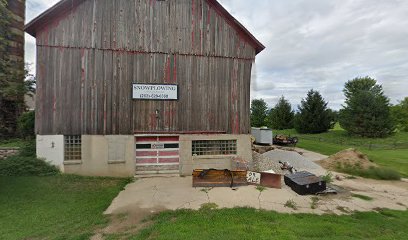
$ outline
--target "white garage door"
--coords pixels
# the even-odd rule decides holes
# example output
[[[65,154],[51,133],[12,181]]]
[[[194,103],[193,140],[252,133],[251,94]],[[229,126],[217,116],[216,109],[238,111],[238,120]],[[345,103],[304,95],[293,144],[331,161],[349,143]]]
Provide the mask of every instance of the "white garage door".
[[[135,136],[136,150],[136,174],[160,174],[179,173],[179,136]]]

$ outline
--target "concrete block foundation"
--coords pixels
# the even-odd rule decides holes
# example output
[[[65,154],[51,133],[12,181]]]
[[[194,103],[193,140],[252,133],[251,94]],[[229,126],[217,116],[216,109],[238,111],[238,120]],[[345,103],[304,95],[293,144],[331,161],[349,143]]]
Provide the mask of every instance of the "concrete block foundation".
[[[81,160],[67,161],[64,160],[64,135],[37,135],[37,156],[46,160],[59,167],[62,172],[66,173],[91,176],[106,176],[125,177],[134,176],[138,170],[143,171],[143,167],[136,167],[136,152],[135,135],[81,135]],[[234,169],[234,164],[235,160],[244,161],[252,164],[251,135],[217,134],[183,134],[179,136],[179,163],[174,170],[178,170],[180,175],[188,176],[192,174],[193,169],[204,169],[208,168],[225,169]],[[192,141],[197,140],[237,140],[237,150],[236,154],[230,155],[211,155],[193,156],[192,151]],[[160,172],[160,165],[156,169]]]

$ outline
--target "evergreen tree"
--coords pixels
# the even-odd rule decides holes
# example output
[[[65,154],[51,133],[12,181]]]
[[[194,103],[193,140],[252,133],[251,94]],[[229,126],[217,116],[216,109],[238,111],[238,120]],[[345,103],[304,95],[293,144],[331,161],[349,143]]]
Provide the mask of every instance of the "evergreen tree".
[[[267,108],[268,108],[266,102],[262,99],[253,99],[251,102],[251,114],[250,119],[252,128],[253,127],[259,127],[266,126]]]
[[[376,80],[369,77],[364,77],[362,78],[356,78],[347,82],[343,91],[346,97],[345,104],[341,110],[339,118],[341,127],[350,133],[366,137],[383,137],[392,133],[394,129],[394,125],[390,113],[390,108],[389,99],[385,96],[381,85],[377,84]]]
[[[279,100],[275,107],[270,110],[268,114],[268,126],[273,129],[279,129],[277,130],[288,129],[293,128],[294,112],[292,109],[291,104],[282,96]]]
[[[306,99],[302,99],[301,104],[298,108],[298,112],[295,117],[295,129],[300,133],[318,133],[325,132],[329,130],[331,125],[330,113],[327,108],[327,104],[319,92],[312,89],[307,94]]]

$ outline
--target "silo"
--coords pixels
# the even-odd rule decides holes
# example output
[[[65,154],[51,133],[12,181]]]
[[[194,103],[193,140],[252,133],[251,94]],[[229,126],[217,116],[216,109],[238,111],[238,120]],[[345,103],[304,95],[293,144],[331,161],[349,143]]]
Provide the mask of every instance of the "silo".
[[[0,24],[1,30],[1,39],[0,54],[1,58],[0,75],[0,86],[2,90],[0,94],[0,137],[12,137],[16,131],[16,124],[18,116],[20,115],[24,108],[24,98],[23,93],[19,90],[24,80],[24,32],[25,10],[25,0],[7,0],[1,2],[1,20]]]

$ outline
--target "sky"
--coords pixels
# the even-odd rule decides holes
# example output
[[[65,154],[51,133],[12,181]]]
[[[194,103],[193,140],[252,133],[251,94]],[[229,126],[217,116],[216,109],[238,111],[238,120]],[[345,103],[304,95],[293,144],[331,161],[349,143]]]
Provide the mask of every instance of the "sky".
[[[267,102],[269,107],[273,107],[282,95],[289,100],[295,110],[310,89],[318,90],[328,103],[329,107],[337,110],[341,108],[344,98],[342,91],[345,82],[354,78],[368,76],[375,78],[383,87],[385,94],[390,98],[392,103],[396,103],[408,95],[408,0],[258,0],[218,0],[222,5],[257,38],[267,48],[257,55],[252,74],[251,98],[262,98]],[[27,0],[26,13],[27,22],[59,1],[57,0]],[[26,34],[26,62],[31,62],[35,68],[35,39]]]

